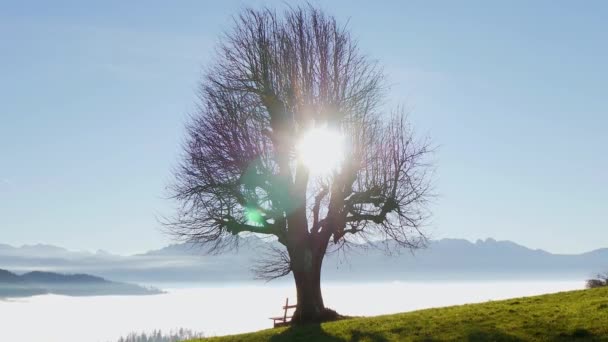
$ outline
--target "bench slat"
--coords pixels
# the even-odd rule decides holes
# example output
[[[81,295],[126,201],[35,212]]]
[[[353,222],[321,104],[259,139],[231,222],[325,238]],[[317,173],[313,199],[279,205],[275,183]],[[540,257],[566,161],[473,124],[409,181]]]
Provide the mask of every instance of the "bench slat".
[[[284,312],[283,316],[277,317],[270,317],[269,319],[273,320],[274,322],[274,327],[281,326],[288,324],[289,322],[293,317],[294,316],[287,316],[287,311],[290,309],[296,309],[298,305],[289,305],[289,301],[287,297],[285,304],[282,308]]]

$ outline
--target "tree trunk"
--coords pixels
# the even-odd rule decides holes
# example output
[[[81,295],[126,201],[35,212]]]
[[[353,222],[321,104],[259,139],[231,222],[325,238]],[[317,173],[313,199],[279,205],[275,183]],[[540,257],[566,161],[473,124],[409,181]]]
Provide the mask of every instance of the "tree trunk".
[[[292,264],[297,293],[297,307],[292,319],[292,324],[298,324],[318,322],[327,320],[327,311],[324,305],[321,290],[321,269],[324,253],[315,255],[312,249],[308,247],[292,253]]]

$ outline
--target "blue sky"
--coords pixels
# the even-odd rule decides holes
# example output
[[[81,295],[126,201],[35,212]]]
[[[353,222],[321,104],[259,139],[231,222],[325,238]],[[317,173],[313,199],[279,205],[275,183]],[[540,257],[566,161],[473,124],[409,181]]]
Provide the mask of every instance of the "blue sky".
[[[383,64],[391,85],[390,103],[407,105],[419,135],[429,135],[440,148],[436,154],[438,196],[428,231],[432,237],[485,238],[509,239],[528,246],[563,253],[575,253],[608,246],[607,206],[608,202],[608,133],[608,90],[607,2],[539,1],[480,2],[417,1],[407,2],[331,1],[320,6],[350,26],[363,51]],[[230,16],[246,5],[284,7],[281,1],[166,2],[154,1],[55,2],[3,1],[0,5],[0,244],[51,243],[71,248],[129,253],[159,247],[170,241],[160,230],[158,216],[171,214],[172,203],[164,198],[180,149],[185,119],[194,108],[196,84],[222,31],[230,27]]]

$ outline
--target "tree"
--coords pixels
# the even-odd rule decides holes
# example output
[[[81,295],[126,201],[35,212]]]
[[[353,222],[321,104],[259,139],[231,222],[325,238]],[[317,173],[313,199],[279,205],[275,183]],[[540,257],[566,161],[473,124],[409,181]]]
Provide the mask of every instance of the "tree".
[[[608,286],[608,272],[604,274],[597,274],[594,278],[586,280],[586,287],[589,289]]]
[[[234,19],[234,29],[226,34],[219,46],[216,60],[207,71],[200,85],[198,109],[187,128],[184,158],[176,173],[173,195],[180,205],[176,216],[170,223],[171,231],[186,240],[209,247],[209,251],[219,252],[238,244],[238,235],[261,234],[274,237],[281,245],[256,269],[259,276],[268,279],[293,273],[297,291],[297,306],[292,322],[299,323],[326,320],[335,312],[325,308],[321,292],[321,269],[324,256],[347,245],[363,241],[389,239],[397,242],[390,245],[412,249],[422,247],[426,240],[421,228],[428,214],[430,168],[426,160],[430,150],[427,142],[415,140],[402,109],[383,114],[385,86],[383,73],[376,63],[361,54],[349,32],[332,17],[311,6],[288,8],[281,16],[269,9],[244,11]],[[320,155],[342,143],[341,153],[318,160],[316,166],[335,165],[319,174],[302,157],[302,141],[308,138],[308,154],[311,147]]]

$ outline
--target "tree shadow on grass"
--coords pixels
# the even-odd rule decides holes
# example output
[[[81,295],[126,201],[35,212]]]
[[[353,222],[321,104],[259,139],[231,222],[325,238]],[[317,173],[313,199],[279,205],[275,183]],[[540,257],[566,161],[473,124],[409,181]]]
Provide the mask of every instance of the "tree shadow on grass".
[[[519,342],[524,340],[520,338],[503,332],[498,330],[476,330],[469,332],[468,336],[467,341],[474,342],[492,341],[501,342]]]
[[[291,327],[277,335],[272,336],[270,342],[305,341],[334,342],[355,342],[359,341],[380,342],[389,342],[381,333],[367,332],[361,331],[356,329],[349,331],[351,336],[348,338],[337,337],[329,334],[324,330],[320,324],[307,324],[309,325],[295,326]]]
[[[528,341],[528,339],[523,339],[519,337],[509,334],[497,329],[478,329],[469,331],[465,340],[471,342],[483,342],[487,341],[504,342],[515,342]],[[551,334],[542,335],[542,333],[536,337],[542,340],[549,339],[553,341],[606,341],[605,337],[597,336],[585,329],[576,329],[568,333],[563,333],[556,336],[551,336]],[[433,339],[429,339],[428,341],[433,341]]]
[[[503,332],[498,330],[492,329],[475,329],[469,331],[463,336],[457,338],[455,337],[451,337],[455,340],[473,342],[484,342],[488,341],[501,342],[516,342],[527,341],[520,338]],[[446,341],[446,338],[438,338],[431,336],[413,336],[413,341],[432,342]]]
[[[337,337],[330,334],[325,331],[320,324],[308,324],[310,325],[294,326],[290,327],[279,334],[275,335],[270,338],[270,342],[280,342],[297,341],[302,342],[309,341],[332,342],[355,342],[359,341],[374,342],[389,342],[383,333],[378,332],[362,331],[357,329],[347,330],[348,337]],[[474,342],[483,342],[487,341],[504,342],[519,342],[527,340],[510,334],[499,329],[485,328],[478,329],[474,328],[467,332],[464,338],[462,336],[459,340]],[[566,333],[562,333],[556,336],[550,336],[551,334],[537,336],[539,339],[548,338],[555,341],[608,341],[605,336],[598,336],[585,329],[580,328]],[[444,339],[439,339],[429,336],[409,335],[401,329],[392,329],[391,333],[405,338],[409,337],[416,341],[434,342],[435,341],[444,341]]]
[[[577,328],[567,333],[560,333],[558,336],[557,341],[608,341],[608,336],[603,336],[597,335],[584,328]]]

